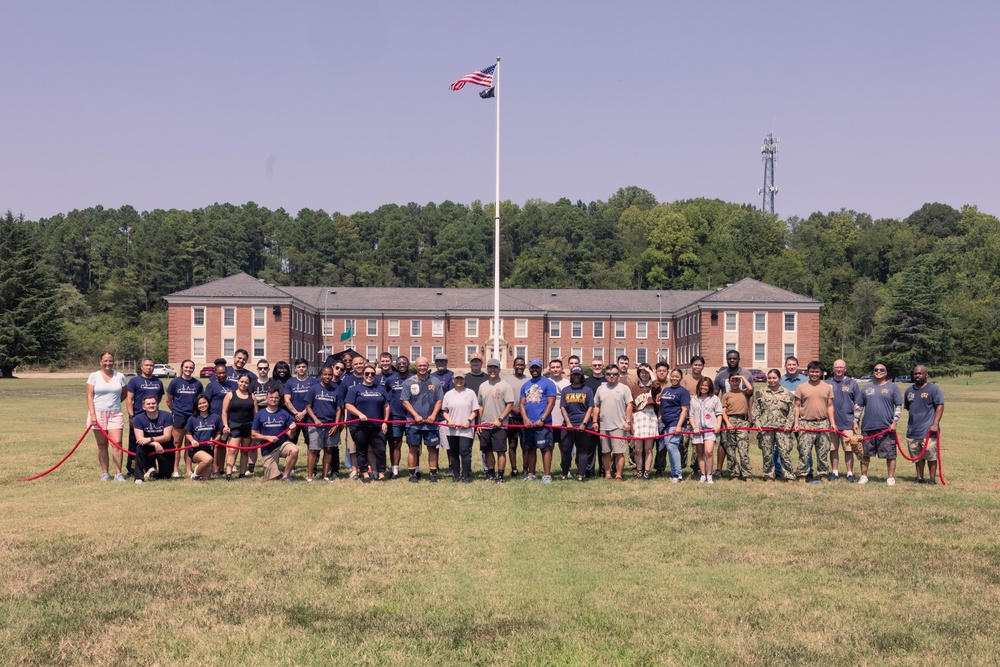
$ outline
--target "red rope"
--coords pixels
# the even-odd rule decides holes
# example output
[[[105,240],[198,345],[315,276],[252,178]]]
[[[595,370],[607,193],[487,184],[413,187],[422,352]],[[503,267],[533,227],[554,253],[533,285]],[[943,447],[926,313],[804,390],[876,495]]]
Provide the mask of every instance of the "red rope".
[[[935,444],[937,451],[937,466],[938,474],[941,484],[946,486],[947,484],[943,475],[943,467],[941,453],[941,444],[940,431],[934,432],[928,431],[925,437],[922,449],[916,457],[911,458],[904,452],[897,432],[896,437],[896,442],[899,453],[907,460],[911,462],[919,461],[923,457],[927,450],[932,434],[935,438]]]
[[[76,443],[60,461],[47,470],[31,477],[15,479],[14,482],[20,482],[31,481],[40,478],[49,474],[61,466],[77,449],[86,437],[91,428],[87,427]]]

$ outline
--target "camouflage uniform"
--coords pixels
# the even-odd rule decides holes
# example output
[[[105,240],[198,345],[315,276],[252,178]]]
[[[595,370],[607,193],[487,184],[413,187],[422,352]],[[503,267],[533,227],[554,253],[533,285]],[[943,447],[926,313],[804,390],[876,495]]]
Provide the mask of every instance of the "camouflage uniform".
[[[752,478],[752,467],[749,455],[749,432],[745,430],[726,431],[723,438],[723,445],[726,451],[727,463],[727,469],[731,478],[741,477],[746,480]],[[729,416],[729,422],[734,427],[748,427],[749,423],[747,419]],[[736,473],[737,457],[738,452],[740,472]]]
[[[816,451],[815,462],[815,473],[817,477],[827,475],[830,470],[830,463],[829,459],[831,448],[830,433],[825,432],[819,433],[799,431],[798,438],[799,464],[796,472],[798,477],[805,478],[809,471],[809,457],[814,446]],[[821,430],[830,428],[829,419],[811,420],[800,419],[799,428]]]
[[[753,412],[755,426],[763,428],[791,428],[794,423],[794,396],[789,390],[779,386],[776,392],[768,388],[755,393]],[[780,431],[763,431],[758,434],[758,445],[763,454],[763,474],[765,478],[774,480],[774,448],[777,446],[781,464],[783,479],[795,480],[791,461],[792,439],[790,432]]]

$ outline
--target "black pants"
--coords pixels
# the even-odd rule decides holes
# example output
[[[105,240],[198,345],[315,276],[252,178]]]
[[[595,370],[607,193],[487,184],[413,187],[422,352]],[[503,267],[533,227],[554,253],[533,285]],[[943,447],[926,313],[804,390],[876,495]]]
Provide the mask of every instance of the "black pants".
[[[453,475],[464,478],[471,478],[472,473],[471,466],[471,457],[473,442],[473,438],[464,436],[448,435],[447,438],[453,466],[452,471]]]
[[[371,448],[374,458],[374,471],[379,475],[384,474],[386,463],[386,441],[385,436],[382,432],[382,424],[359,423],[351,425],[349,429],[356,447],[355,457],[357,458],[357,467],[362,475],[366,472],[370,464],[368,457],[369,448]]]
[[[134,475],[135,479],[143,479],[146,471],[151,468],[156,468],[159,478],[169,478],[173,471],[176,452],[165,452],[161,454],[156,454],[155,448],[151,445],[141,445],[136,447],[135,454]]]
[[[600,444],[600,436],[592,434],[584,434],[584,438],[590,438],[583,443],[587,450],[587,461],[586,476],[594,476],[595,472],[595,466],[602,466],[601,457],[598,456]],[[605,474],[602,468],[599,471],[601,475]]]
[[[125,426],[128,433],[128,443],[127,448],[129,453],[128,454],[126,462],[126,471],[131,472],[134,467],[134,463],[136,448],[137,444],[133,427],[133,418],[130,417],[125,420],[126,422]]]
[[[590,444],[591,434],[568,428],[562,433],[562,441],[560,445],[561,457],[561,467],[564,475],[568,475],[571,471],[573,451],[575,447],[577,455],[577,475],[584,475],[592,464],[591,459]]]

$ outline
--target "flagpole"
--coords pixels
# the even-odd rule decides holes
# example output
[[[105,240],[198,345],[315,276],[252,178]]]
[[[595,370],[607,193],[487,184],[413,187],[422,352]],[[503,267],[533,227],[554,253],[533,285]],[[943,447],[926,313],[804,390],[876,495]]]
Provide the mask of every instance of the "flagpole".
[[[496,147],[495,180],[495,218],[494,241],[494,317],[493,358],[499,359],[499,339],[501,334],[500,321],[500,105],[499,78],[500,56],[497,56],[497,62],[494,74],[494,94],[496,98]]]

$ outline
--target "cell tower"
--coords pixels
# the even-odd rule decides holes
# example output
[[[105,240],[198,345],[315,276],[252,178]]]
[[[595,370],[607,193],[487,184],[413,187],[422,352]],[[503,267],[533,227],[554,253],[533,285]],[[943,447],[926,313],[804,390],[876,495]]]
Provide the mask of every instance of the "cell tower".
[[[774,164],[777,158],[779,139],[773,136],[773,134],[769,134],[764,137],[764,143],[761,148],[762,159],[764,163],[764,182],[763,187],[758,190],[758,194],[762,194],[762,210],[769,213],[774,214],[774,198],[778,190],[774,183]]]

